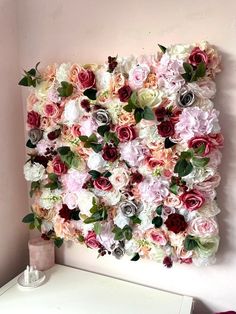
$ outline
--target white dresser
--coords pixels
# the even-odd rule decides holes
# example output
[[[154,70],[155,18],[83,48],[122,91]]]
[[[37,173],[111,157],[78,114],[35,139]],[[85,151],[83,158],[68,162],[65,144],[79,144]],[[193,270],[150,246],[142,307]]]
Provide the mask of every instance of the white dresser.
[[[105,276],[81,270],[59,265],[55,265],[54,267],[46,272],[47,280],[42,286],[30,290],[26,290],[18,286],[16,277],[0,289],[0,314],[61,314],[150,314],[188,314],[192,313],[192,298],[190,297],[169,293]]]

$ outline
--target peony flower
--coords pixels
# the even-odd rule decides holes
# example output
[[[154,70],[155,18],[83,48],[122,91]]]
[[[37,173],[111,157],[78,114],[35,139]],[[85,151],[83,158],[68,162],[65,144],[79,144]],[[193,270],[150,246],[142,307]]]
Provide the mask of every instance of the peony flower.
[[[80,120],[80,129],[81,135],[89,136],[96,131],[97,127],[95,123],[93,118],[89,116],[83,116]]]
[[[102,158],[101,154],[95,153],[96,152],[92,153],[91,153],[88,158],[87,163],[87,167],[88,165],[89,169],[93,169],[99,171],[103,169],[106,163],[104,159]]]
[[[80,111],[78,103],[76,100],[68,100],[70,101],[66,102],[64,110],[64,122],[70,124],[70,125],[76,122],[77,122],[78,119],[80,115]]]
[[[150,241],[158,245],[165,246],[167,243],[167,239],[165,234],[162,230],[158,230],[158,229],[153,228],[148,230],[147,231],[145,235]]]
[[[174,213],[169,215],[165,222],[165,224],[169,231],[171,231],[175,233],[176,234],[180,232],[182,232],[186,230],[187,226],[187,224],[184,218],[184,216],[176,213]]]
[[[84,189],[81,189],[77,195],[78,199],[79,209],[80,209],[80,213],[84,215],[89,216],[91,215],[90,210],[92,208],[93,204],[93,200],[95,197],[95,195],[91,192]]]
[[[181,139],[183,141],[187,141],[196,136],[206,135],[212,133],[219,133],[220,129],[218,122],[218,118],[219,112],[214,109],[209,112],[201,110],[202,109],[195,107],[190,108],[185,108],[182,112],[179,117],[179,121],[175,125],[175,131]]]
[[[56,79],[60,84],[63,81],[67,81],[69,80],[69,76],[71,65],[70,63],[63,63],[57,68],[56,73]]]
[[[102,229],[101,227],[101,231],[97,237],[97,238],[100,244],[105,247],[105,249],[109,250],[110,251],[112,246],[114,243],[114,235],[112,232],[113,226],[112,221],[108,221],[110,222],[105,222],[101,223]]]
[[[190,234],[197,237],[205,237],[216,236],[218,233],[218,226],[214,218],[208,217],[198,217],[194,219],[189,223],[188,230],[189,234]]]
[[[80,205],[78,201],[78,197],[76,193],[74,192],[66,192],[65,194],[64,192],[63,199],[63,203],[68,206],[69,209],[73,209],[79,206]]]
[[[135,130],[133,126],[128,126],[122,125],[124,126],[118,126],[116,129],[118,139],[123,143],[129,141],[133,140],[136,136],[136,134]]]
[[[199,191],[195,190],[191,190],[189,191],[184,193],[180,196],[180,200],[184,203],[183,204],[187,210],[191,211],[199,209],[203,204],[204,204],[205,200],[203,196]]]
[[[130,166],[134,167],[139,165],[142,160],[144,159],[144,155],[143,148],[139,142],[139,141],[135,139],[126,143],[121,143],[119,146],[120,150],[121,158],[122,159],[127,162]]]
[[[109,178],[109,179],[111,183],[114,187],[116,190],[120,190],[127,186],[129,182],[129,176],[125,168],[119,167],[116,168],[112,170],[112,174]]]
[[[95,74],[96,82],[96,86],[97,90],[102,91],[106,90],[110,90],[111,86],[111,80],[112,78],[111,73],[110,73],[103,67],[97,70],[96,70]]]
[[[138,64],[140,65],[136,65],[130,69],[129,73],[129,77],[128,81],[131,88],[133,89],[137,89],[143,87],[143,84],[146,79],[148,74],[149,74],[150,70],[148,66],[149,65],[143,64]]]
[[[164,178],[160,177],[156,179],[155,179],[151,177],[147,177],[145,180],[140,183],[138,187],[141,195],[142,200],[146,202],[151,203],[153,202],[158,203],[160,202],[169,195],[169,191],[168,186],[169,188],[169,181]]]
[[[25,178],[27,181],[31,181],[34,182],[42,180],[44,177],[46,172],[45,171],[45,167],[42,165],[36,162],[35,163],[27,162],[24,166],[24,172]]]
[[[28,112],[27,117],[27,123],[30,128],[39,128],[40,126],[40,116],[37,112],[33,111],[29,111],[31,112]]]

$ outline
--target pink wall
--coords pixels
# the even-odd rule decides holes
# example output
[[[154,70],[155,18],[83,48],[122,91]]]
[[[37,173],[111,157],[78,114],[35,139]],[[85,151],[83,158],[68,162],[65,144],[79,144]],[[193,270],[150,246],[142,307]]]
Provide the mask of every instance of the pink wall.
[[[22,172],[22,166],[24,162],[24,137],[23,116],[20,95],[20,89],[17,85],[17,80],[19,75],[18,64],[18,52],[17,15],[15,1],[7,0],[0,0],[0,93],[1,97],[0,114],[0,156],[1,154],[0,163],[0,236],[0,286],[11,279],[21,271],[27,262],[27,249],[28,231],[21,222],[21,218],[27,211],[28,206],[27,201],[26,186]]]
[[[218,201],[222,209],[222,213],[220,217],[221,237],[221,245],[216,266],[206,268],[198,268],[181,265],[168,270],[152,262],[144,262],[132,263],[126,260],[116,261],[108,257],[96,260],[96,253],[79,246],[69,243],[59,250],[57,256],[58,262],[76,267],[87,269],[166,290],[193,296],[201,301],[196,304],[196,313],[203,314],[216,310],[236,309],[235,279],[236,275],[236,195],[235,191],[236,179],[236,125],[234,121],[236,117],[236,39],[236,0],[202,0],[194,1],[184,0],[180,1],[172,0],[121,0],[117,1],[105,0],[56,0],[52,1],[44,0],[20,0],[18,4],[20,24],[20,66],[27,68],[39,61],[44,65],[54,62],[75,61],[82,63],[95,62],[102,62],[110,55],[123,55],[155,52],[158,43],[168,45],[172,43],[197,41],[205,39],[218,46],[223,56],[223,73],[217,78],[218,92],[215,102],[217,107],[221,112],[221,124],[226,138],[223,162],[221,169],[222,179],[221,186],[218,191]]]

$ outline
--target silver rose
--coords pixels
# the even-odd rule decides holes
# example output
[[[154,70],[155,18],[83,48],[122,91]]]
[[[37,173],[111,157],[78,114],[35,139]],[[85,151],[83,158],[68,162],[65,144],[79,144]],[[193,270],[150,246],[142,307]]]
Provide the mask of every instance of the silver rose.
[[[114,248],[112,252],[112,255],[116,257],[118,259],[122,258],[125,252],[123,245],[120,244]]]
[[[126,201],[122,202],[119,206],[119,207],[124,216],[129,217],[131,217],[135,215],[137,211],[137,206],[131,201]]]
[[[195,95],[192,91],[185,87],[182,87],[178,93],[177,100],[178,105],[183,108],[189,107],[193,105],[196,99]]]
[[[106,125],[110,123],[111,119],[109,113],[104,109],[98,109],[97,111],[93,113],[93,116],[96,121],[98,125]]]
[[[34,145],[36,145],[41,139],[43,135],[43,131],[39,129],[35,128],[33,129],[31,129],[28,134],[31,142]]]

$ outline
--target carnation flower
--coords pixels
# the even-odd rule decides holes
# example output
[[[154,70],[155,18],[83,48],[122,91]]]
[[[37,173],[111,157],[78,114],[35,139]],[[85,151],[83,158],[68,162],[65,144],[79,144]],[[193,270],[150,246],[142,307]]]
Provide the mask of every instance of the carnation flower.
[[[27,181],[31,181],[34,182],[42,180],[44,177],[46,172],[45,171],[45,167],[42,165],[36,162],[35,163],[27,162],[24,166],[24,172],[25,178]]]
[[[142,200],[151,203],[153,202],[158,203],[168,196],[169,192],[169,181],[162,177],[155,179],[151,177],[148,177],[138,185]]]

